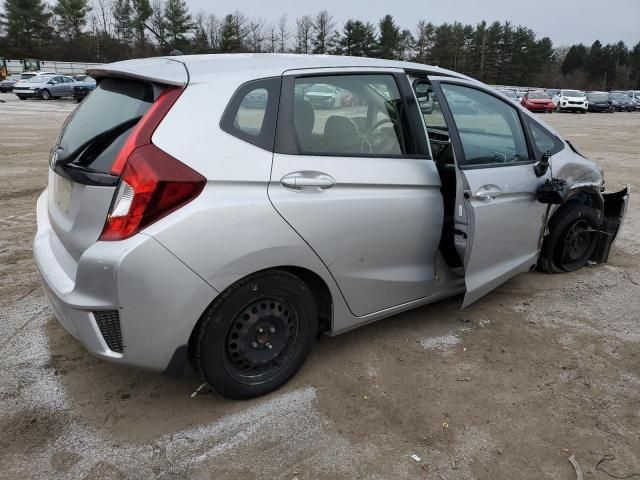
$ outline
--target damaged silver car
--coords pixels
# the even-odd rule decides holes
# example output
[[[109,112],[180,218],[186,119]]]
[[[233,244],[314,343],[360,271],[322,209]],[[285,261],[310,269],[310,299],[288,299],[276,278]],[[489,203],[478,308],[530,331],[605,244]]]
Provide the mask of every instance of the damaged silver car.
[[[500,93],[468,77],[436,67],[410,63],[349,57],[281,55],[204,55],[126,61],[91,69],[99,85],[67,120],[52,152],[48,188],[38,200],[38,227],[33,249],[51,306],[62,325],[96,355],[109,361],[177,374],[192,366],[210,387],[231,398],[248,398],[268,392],[285,383],[301,366],[319,332],[331,335],[462,292],[465,307],[513,276],[536,268],[551,273],[571,272],[591,262],[605,262],[622,223],[628,201],[628,189],[604,194],[603,172],[550,127]],[[340,93],[340,101],[320,109],[309,93],[321,89]]]

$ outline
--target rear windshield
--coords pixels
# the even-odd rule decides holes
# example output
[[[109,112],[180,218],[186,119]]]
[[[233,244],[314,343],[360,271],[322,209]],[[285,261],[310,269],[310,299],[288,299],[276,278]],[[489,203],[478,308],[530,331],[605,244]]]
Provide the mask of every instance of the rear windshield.
[[[93,92],[79,105],[62,130],[57,150],[59,158],[71,160],[76,163],[94,170],[108,173],[120,148],[124,143],[130,131],[151,106],[154,100],[154,90],[152,84],[124,79],[106,78],[101,81]],[[92,139],[101,144],[91,150]]]

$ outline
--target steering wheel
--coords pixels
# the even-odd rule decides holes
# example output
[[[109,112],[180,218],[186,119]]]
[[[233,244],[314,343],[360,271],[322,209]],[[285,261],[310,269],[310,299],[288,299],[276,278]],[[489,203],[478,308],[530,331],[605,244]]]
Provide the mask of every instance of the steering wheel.
[[[385,124],[389,124],[395,129],[398,123],[390,118],[384,118],[374,123],[361,137],[361,153],[381,153],[379,154],[391,153],[393,149],[397,147],[398,143],[396,136],[386,133],[382,135],[375,135],[376,131]]]

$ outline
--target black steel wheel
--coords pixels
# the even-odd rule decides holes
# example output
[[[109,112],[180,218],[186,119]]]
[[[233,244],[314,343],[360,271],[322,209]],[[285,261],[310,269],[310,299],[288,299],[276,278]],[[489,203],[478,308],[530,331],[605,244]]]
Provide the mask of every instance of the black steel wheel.
[[[256,274],[238,282],[221,294],[207,310],[202,317],[195,346],[194,363],[209,386],[219,393],[230,398],[241,399],[255,397],[269,392],[284,384],[302,365],[314,341],[318,326],[318,314],[313,294],[302,280],[285,271],[268,271]]]
[[[571,272],[579,269],[585,265],[592,256],[597,246],[597,232],[601,222],[600,213],[589,206],[579,203],[573,203],[562,207],[549,221],[549,233],[544,240],[538,263],[538,269],[548,273],[558,273]]]
[[[585,219],[577,219],[565,232],[561,244],[562,248],[557,251],[558,258],[557,262],[561,269],[565,271],[572,271],[583,266],[592,254],[595,247],[595,231]]]

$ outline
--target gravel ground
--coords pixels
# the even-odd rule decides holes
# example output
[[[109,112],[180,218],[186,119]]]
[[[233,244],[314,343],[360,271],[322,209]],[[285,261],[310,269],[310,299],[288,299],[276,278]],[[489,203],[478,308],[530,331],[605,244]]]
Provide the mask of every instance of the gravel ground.
[[[210,394],[189,398],[198,383],[197,378],[169,379],[157,374],[115,366],[93,358],[55,321],[42,295],[31,252],[31,242],[35,229],[34,202],[46,183],[48,152],[66,115],[76,106],[68,101],[18,101],[10,94],[0,95],[0,160],[0,478],[104,478],[327,479],[332,478],[519,479],[574,479],[575,473],[567,458],[574,453],[587,480],[611,478],[595,467],[604,454],[616,457],[602,466],[619,477],[640,471],[640,266],[640,204],[633,196],[624,228],[608,264],[565,275],[522,274],[464,311],[459,311],[460,297],[405,313],[332,339],[322,339],[299,374],[281,390],[253,401],[235,402]],[[605,166],[608,187],[616,190],[640,175],[640,114],[556,114],[543,117],[574,142],[582,152]]]

